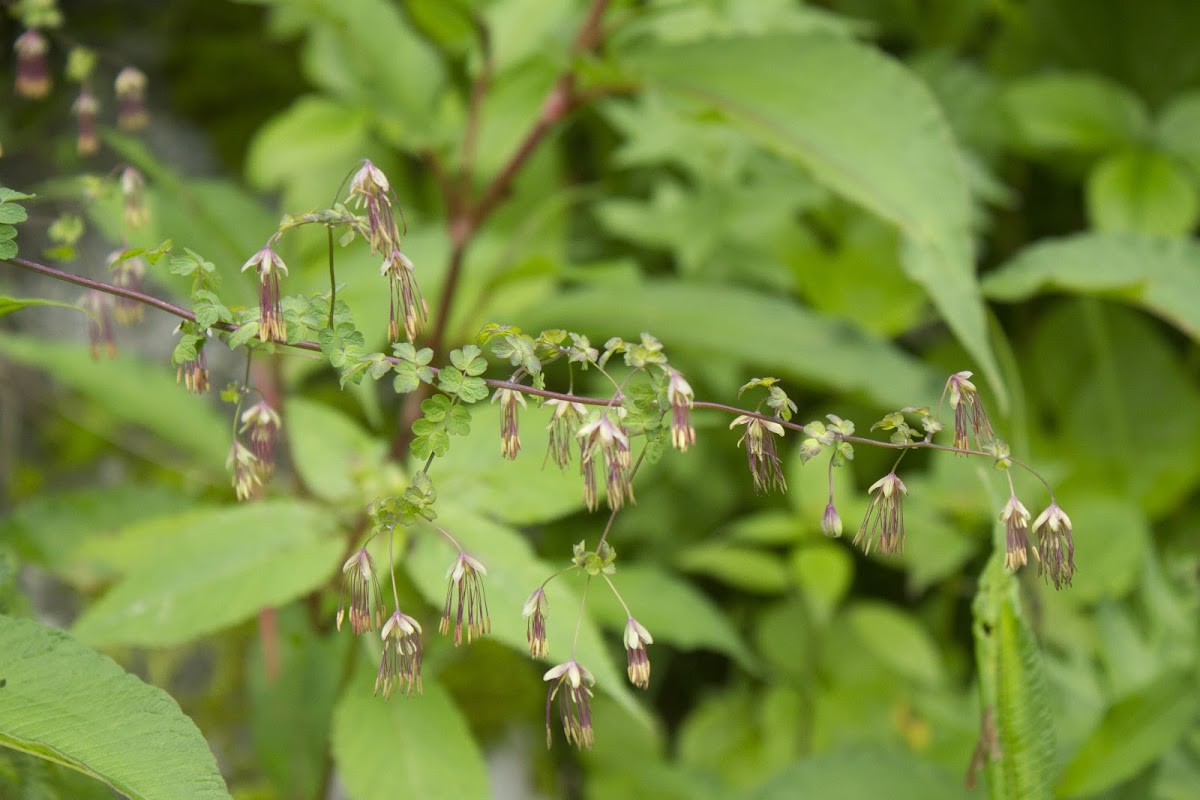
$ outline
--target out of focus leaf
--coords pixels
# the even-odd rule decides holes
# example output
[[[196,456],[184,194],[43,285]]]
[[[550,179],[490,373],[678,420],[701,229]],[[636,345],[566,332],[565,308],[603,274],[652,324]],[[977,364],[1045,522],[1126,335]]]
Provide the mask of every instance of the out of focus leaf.
[[[16,298],[5,296],[0,296],[0,318],[19,310],[30,307],[46,306],[70,309],[84,313],[89,313],[79,305],[72,303],[62,302],[39,298]]]
[[[961,777],[947,773],[932,763],[900,750],[880,748],[856,748],[825,753],[802,760],[782,771],[756,789],[743,795],[746,800],[788,800],[799,797],[835,797],[839,800],[874,800],[884,797],[894,800],[950,800],[975,796],[962,788]]]
[[[1072,497],[1071,517],[1074,527],[1075,559],[1078,569],[1069,592],[1064,592],[1064,601],[1085,603],[1122,597],[1134,587],[1142,573],[1147,551],[1151,544],[1149,524],[1140,508],[1127,499],[1101,495]]]
[[[789,580],[787,570],[782,557],[772,553],[722,542],[703,542],[681,551],[675,561],[680,569],[715,579],[730,586],[750,592],[765,594],[777,594],[785,591]]]
[[[4,653],[0,690],[0,744],[67,766],[98,779],[132,800],[213,800],[230,797],[206,740],[170,696],[125,672],[109,658],[88,649],[63,632],[32,621],[0,616],[0,652]]]
[[[797,548],[791,560],[796,583],[816,621],[823,624],[829,620],[849,589],[854,573],[853,558],[845,548],[836,544],[817,543]]]
[[[919,684],[931,686],[940,684],[946,679],[941,657],[934,642],[925,629],[898,608],[875,602],[859,602],[849,607],[844,613],[845,622],[861,641],[864,647],[881,662],[901,675]]]
[[[1094,168],[1087,185],[1089,214],[1093,227],[1100,232],[1129,232],[1153,235],[1181,235],[1193,229],[1200,214],[1200,200],[1192,183],[1177,165],[1161,153],[1140,149],[1126,149],[1107,157]]]
[[[1019,141],[1028,148],[1043,153],[1062,151],[1090,154],[1101,153],[1118,146],[1134,143],[1145,134],[1149,123],[1146,110],[1141,100],[1119,84],[1094,75],[1076,73],[1036,76],[1011,84],[1004,97],[1004,104],[1015,123]]]
[[[179,644],[252,618],[262,607],[284,604],[322,585],[338,567],[343,544],[331,534],[337,530],[337,520],[322,509],[293,501],[264,501],[251,504],[210,509],[173,517],[160,517],[122,532],[114,539],[89,550],[94,555],[109,554],[114,567],[125,574],[120,583],[85,610],[73,629],[81,640],[97,646],[123,644],[161,646]]]
[[[398,797],[427,798],[485,798],[489,796],[487,771],[483,757],[458,707],[438,682],[426,679],[423,694],[392,699],[389,703],[372,695],[374,669],[366,664],[354,673],[334,711],[331,735],[333,757],[348,793],[357,800],[392,800]]]
[[[325,405],[294,397],[287,402],[284,423],[295,468],[307,487],[317,496],[331,501],[348,500],[370,475],[380,470],[385,451],[385,443],[371,436],[347,416]]]

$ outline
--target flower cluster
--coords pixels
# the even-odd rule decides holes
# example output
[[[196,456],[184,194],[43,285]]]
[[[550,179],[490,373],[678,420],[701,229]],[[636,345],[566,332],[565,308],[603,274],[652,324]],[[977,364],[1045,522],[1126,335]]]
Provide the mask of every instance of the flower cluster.
[[[285,342],[287,338],[286,326],[281,308],[279,275],[288,275],[287,266],[268,243],[243,264],[242,272],[254,267],[259,279],[259,309],[260,313],[258,333],[261,341],[270,341]]]
[[[962,371],[950,376],[946,384],[950,405],[954,412],[954,428],[953,447],[966,450],[972,438],[979,450],[984,450],[995,443],[996,437],[976,386],[969,379],[973,374],[969,371]]]
[[[546,701],[546,726],[547,748],[552,746],[552,726],[551,721],[553,702],[557,695],[559,699],[559,711],[561,722],[567,742],[581,748],[593,746],[594,738],[591,720],[590,701],[592,694],[591,687],[595,683],[594,678],[587,669],[572,659],[552,668],[544,674],[543,680],[552,683]]]
[[[81,298],[80,305],[90,315],[89,330],[90,356],[96,361],[102,352],[109,358],[115,358],[116,349],[113,325],[113,314],[114,300],[112,296],[96,290],[90,290]]]
[[[450,632],[453,619],[453,638],[456,646],[461,645],[464,639],[469,642],[490,632],[491,625],[482,578],[488,573],[481,562],[461,551],[447,571],[448,587],[442,615],[438,629],[444,636]]]
[[[544,405],[553,409],[550,422],[547,426],[549,437],[546,458],[552,461],[561,469],[565,469],[570,462],[571,445],[575,439],[575,435],[587,413],[586,407],[579,403],[560,399],[550,399]],[[584,447],[582,440],[580,446],[581,454]]]
[[[121,252],[117,251],[109,255],[110,270],[113,276],[113,285],[139,292],[146,270],[146,260],[140,256],[121,259]],[[131,325],[141,321],[144,314],[144,307],[142,303],[126,297],[117,297],[114,302],[113,314],[117,323],[123,325]]]
[[[375,694],[382,692],[386,701],[398,687],[403,687],[406,695],[411,696],[414,689],[419,693],[423,690],[421,672],[423,649],[420,624],[413,618],[397,610],[382,627],[381,634],[383,644],[381,660],[375,684]]]
[[[619,509],[628,501],[635,501],[630,475],[632,460],[628,435],[620,422],[626,414],[625,409],[619,407],[598,412],[591,421],[581,426],[575,435],[581,440],[580,468],[584,479],[584,500],[590,511],[598,507],[598,495],[595,474],[595,466],[602,456],[604,468],[608,507],[612,509]]]
[[[786,492],[786,481],[783,475],[781,462],[777,454],[774,437],[784,436],[784,428],[777,422],[743,414],[735,418],[730,425],[731,429],[740,425],[746,428],[738,444],[745,447],[748,462],[756,491],[765,492],[775,489]]]
[[[890,554],[903,552],[905,533],[902,500],[907,493],[907,487],[893,471],[870,486],[869,493],[872,498],[854,541],[855,545],[861,545],[868,554],[877,541],[882,553]]]
[[[250,443],[248,447],[235,435],[227,461],[227,468],[232,469],[235,492],[238,500],[245,501],[255,497],[274,472],[276,441],[281,422],[278,413],[264,401],[260,401],[241,413],[238,434],[246,437]],[[180,366],[180,370],[190,369],[192,381],[201,380],[207,385],[207,374],[199,375],[197,365],[202,354],[198,351],[196,360]]]

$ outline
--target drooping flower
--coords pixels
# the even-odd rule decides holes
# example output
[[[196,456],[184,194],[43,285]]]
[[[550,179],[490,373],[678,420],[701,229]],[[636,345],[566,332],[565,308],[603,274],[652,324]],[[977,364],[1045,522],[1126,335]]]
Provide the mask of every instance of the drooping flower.
[[[15,92],[19,96],[31,99],[40,99],[47,96],[51,88],[51,79],[47,56],[50,47],[44,35],[37,29],[29,29],[20,35],[14,43],[14,48],[17,58],[15,85]]]
[[[831,499],[828,503],[824,511],[821,522],[821,530],[827,537],[834,538],[840,537],[843,532],[843,524],[839,514],[834,504]]]
[[[575,438],[575,434],[587,412],[585,406],[576,402],[558,399],[550,399],[543,405],[553,409],[550,423],[546,426],[549,433],[549,439],[546,457],[551,460],[561,469],[565,469],[570,461],[570,447]],[[584,446],[581,441],[580,446]]]
[[[1015,570],[1027,563],[1028,531],[1029,527],[1030,513],[1014,494],[1008,499],[998,518],[1005,523],[1006,535],[1006,547],[1005,566],[1011,570]]]
[[[278,431],[281,426],[281,420],[277,412],[265,401],[261,400],[242,412],[240,432],[248,436],[251,448],[257,460],[261,479],[266,481],[273,472],[275,464],[275,455]]]
[[[551,683],[546,704],[546,732],[548,749],[552,744],[552,728],[551,719],[553,700],[558,696],[561,723],[568,743],[580,748],[593,746],[594,740],[590,710],[591,687],[595,681],[590,672],[572,659],[554,667],[545,673],[543,680]]]
[[[145,101],[147,79],[144,73],[132,66],[126,66],[117,75],[114,82],[115,94],[118,102],[117,123],[122,130],[131,132],[144,129],[150,120]]]
[[[424,329],[428,320],[428,306],[421,293],[415,277],[415,268],[411,260],[397,248],[390,251],[381,268],[381,275],[388,278],[390,295],[389,337],[391,342],[398,342],[400,338],[400,329],[403,328],[407,341],[412,342]]]
[[[373,630],[383,622],[384,605],[375,563],[364,546],[349,558],[343,566],[343,587],[336,619],[337,627],[340,631],[345,615],[349,615],[351,628],[356,635]]]
[[[138,229],[147,223],[151,214],[145,203],[145,180],[140,171],[133,167],[126,166],[121,172],[120,183],[123,205],[123,219],[126,225],[133,229]]]
[[[450,632],[453,618],[453,635],[455,646],[461,645],[465,636],[467,643],[490,632],[491,628],[483,579],[487,572],[482,563],[461,551],[458,556],[448,569],[446,575],[448,583],[443,612],[438,629],[444,636]]]
[[[626,415],[623,408],[600,411],[596,418],[580,427],[576,435],[582,442],[580,467],[584,478],[584,498],[589,510],[595,510],[598,504],[594,469],[598,456],[602,456],[604,464],[608,507],[614,510],[621,508],[627,500],[631,502],[635,500],[629,475],[632,460],[628,437],[623,427],[611,419],[610,413],[614,413],[618,419]]]
[[[372,252],[381,255],[386,255],[400,247],[400,236],[392,208],[390,184],[385,174],[369,160],[365,160],[351,181],[348,200],[357,208],[367,210],[368,239]]]
[[[73,104],[72,109],[77,118],[77,151],[80,156],[87,156],[95,154],[99,149],[99,141],[96,128],[96,118],[100,107],[98,102],[85,86]]]
[[[147,269],[146,260],[139,255],[119,261],[116,260],[122,255],[120,250],[109,255],[109,260],[114,285],[135,291],[140,291],[142,281]],[[137,301],[126,297],[117,297],[114,301],[113,315],[117,323],[123,325],[131,325],[140,321],[144,315],[144,306]]]
[[[209,390],[209,374],[202,344],[197,347],[196,357],[180,364],[177,369],[177,383],[182,381],[187,389],[194,394],[203,394]]]
[[[1073,559],[1072,523],[1069,517],[1053,500],[1050,506],[1041,512],[1033,524],[1033,531],[1037,539],[1036,555],[1039,561],[1039,574],[1054,583],[1056,590],[1070,585],[1076,568]]]
[[[501,387],[494,392],[492,403],[499,403],[501,411],[501,451],[502,457],[511,460],[515,459],[521,448],[519,433],[518,403],[523,407],[527,405],[522,393]]]
[[[950,405],[955,413],[953,447],[964,449],[969,447],[970,438],[974,438],[977,449],[985,450],[995,442],[995,434],[976,386],[969,379],[973,374],[969,371],[962,371],[950,376],[945,387],[949,392]]]
[[[258,461],[253,452],[239,441],[234,439],[226,465],[226,469],[232,469],[233,475],[233,484],[238,501],[245,501],[255,496],[262,484],[262,478],[258,465]]]
[[[420,625],[415,619],[397,610],[382,627],[381,636],[383,643],[381,660],[374,691],[377,696],[381,691],[386,701],[397,688],[403,687],[406,695],[411,696],[414,690],[419,694],[423,690],[421,672],[423,651]]]
[[[871,485],[869,492],[872,497],[866,513],[854,540],[855,545],[862,545],[864,552],[869,554],[875,541],[878,540],[881,552],[887,554],[902,553],[904,545],[904,522],[902,500],[908,489],[893,471]]]
[[[646,645],[653,643],[653,638],[643,625],[632,617],[628,617],[624,635],[624,645],[627,652],[628,665],[627,669],[629,680],[636,686],[643,689],[648,688],[651,668]]]
[[[545,612],[548,602],[543,588],[539,587],[525,602],[522,613],[527,620],[527,639],[529,652],[532,657],[537,658],[545,656],[548,650],[545,621]]]
[[[253,255],[242,267],[243,272],[254,266],[259,278],[259,298],[260,316],[258,333],[261,341],[286,341],[286,327],[281,308],[279,274],[288,275],[288,269],[283,261],[268,244]]]
[[[689,413],[694,401],[694,394],[691,386],[678,371],[670,368],[667,389],[667,399],[671,409],[671,428],[672,446],[684,453],[696,440],[695,430],[690,421]]]
[[[80,304],[89,314],[89,339],[91,358],[96,361],[102,352],[109,358],[114,358],[116,354],[115,340],[113,326],[113,297],[97,290],[89,290],[81,299]]]
[[[745,448],[756,491],[766,492],[774,488],[786,492],[786,481],[783,475],[781,462],[776,451],[774,436],[782,437],[785,429],[777,422],[740,414],[730,424],[731,429],[739,425],[745,425],[745,430],[738,443]]]

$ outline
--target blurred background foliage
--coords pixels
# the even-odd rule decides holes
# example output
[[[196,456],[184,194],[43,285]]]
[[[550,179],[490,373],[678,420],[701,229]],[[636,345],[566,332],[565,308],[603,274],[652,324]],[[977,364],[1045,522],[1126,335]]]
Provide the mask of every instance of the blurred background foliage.
[[[470,185],[478,191],[502,170],[563,70],[596,95],[551,132],[473,241],[452,300],[446,343],[459,347],[489,321],[578,330],[598,340],[653,331],[702,398],[728,402],[753,374],[781,376],[806,420],[837,412],[863,429],[895,407],[936,403],[945,374],[974,368],[1000,433],[1049,479],[1075,524],[1077,576],[1059,593],[1023,570],[1017,583],[1049,701],[1048,782],[1034,796],[1183,800],[1200,796],[1200,503],[1200,248],[1193,237],[1200,212],[1200,6],[1189,0],[754,0],[613,2],[597,54],[568,55],[587,6],[579,0],[262,0],[240,3],[62,3],[70,35],[139,65],[150,75],[154,125],[140,141],[109,132],[100,158],[84,163],[73,153],[69,93],[0,105],[3,183],[69,206],[75,174],[132,162],[148,175],[153,223],[127,244],[152,247],[167,238],[204,254],[224,274],[227,303],[253,304],[253,282],[236,271],[274,229],[279,213],[325,206],[358,158],[369,157],[390,175],[408,222],[407,248],[432,309],[438,307],[450,247],[446,208],[429,156],[456,168],[472,81],[483,65],[474,15],[489,34],[493,72],[484,102]],[[543,749],[543,666],[524,656],[523,598],[603,523],[583,510],[576,478],[542,470],[542,415],[526,412],[522,458],[502,463],[493,409],[477,409],[475,431],[433,467],[443,518],[487,566],[495,635],[461,650],[429,636],[423,697],[371,700],[375,647],[331,630],[347,533],[366,502],[403,487],[412,464],[387,460],[401,398],[369,380],[342,393],[321,361],[286,353],[255,372],[283,400],[288,458],[266,501],[235,507],[224,469],[229,409],[182,392],[169,375],[170,326],[154,323],[122,332],[118,359],[92,363],[67,311],[37,310],[5,318],[0,340],[5,520],[0,525],[0,612],[52,621],[176,698],[207,738],[235,798],[531,797],[716,798],[989,796],[963,785],[982,727],[970,606],[989,557],[1002,484],[972,461],[914,452],[906,460],[908,547],[903,557],[867,556],[819,533],[826,470],[787,453],[787,495],[756,496],[725,416],[697,413],[699,445],[638,474],[638,504],[617,517],[618,586],[653,636],[651,689],[635,696],[620,677],[622,609],[601,591],[591,592],[582,644],[597,678],[595,750]],[[419,531],[401,540],[401,602],[433,632],[450,551]],[[17,797],[110,797],[101,784],[8,750],[0,756],[0,794]],[[383,348],[387,313],[376,265],[362,250],[339,252],[338,276],[370,348]],[[865,449],[836,477],[840,511],[852,529],[865,509],[865,487],[889,469],[890,454]],[[287,241],[288,293],[325,290],[324,236],[302,233]],[[579,583],[551,592],[551,660],[565,658]],[[114,200],[85,210],[98,252],[121,240]],[[209,351],[216,387],[237,376],[242,360]],[[62,293],[6,271],[8,294]],[[187,288],[158,272],[151,291],[179,299]],[[1020,476],[1017,489],[1035,514],[1046,501]],[[103,279],[99,256],[70,267]]]

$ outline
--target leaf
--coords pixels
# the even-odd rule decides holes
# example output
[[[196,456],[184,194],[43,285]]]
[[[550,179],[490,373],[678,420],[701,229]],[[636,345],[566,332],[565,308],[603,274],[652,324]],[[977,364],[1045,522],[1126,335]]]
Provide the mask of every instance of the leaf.
[[[990,275],[983,285],[988,296],[1003,301],[1017,301],[1048,290],[1060,290],[1080,294],[1093,294],[1118,299],[1146,309],[1173,324],[1195,340],[1200,341],[1200,245],[1188,240],[1166,240],[1131,234],[1105,234],[1095,233],[1042,241],[1026,248]]]
[[[557,296],[554,303],[527,310],[522,318],[523,328],[558,327],[570,320],[573,330],[605,336],[648,329],[664,343],[669,353],[689,353],[706,358],[731,357],[751,366],[760,365],[779,375],[866,397],[883,407],[902,407],[938,397],[942,380],[926,365],[883,340],[871,337],[844,323],[833,321],[794,303],[779,298],[731,286],[706,286],[665,279],[634,287],[604,288],[567,292]]]
[[[745,591],[766,594],[779,594],[785,590],[789,583],[788,573],[782,558],[776,554],[746,547],[732,546],[724,542],[714,541],[691,546],[679,553],[675,560],[676,565],[682,570],[708,576],[728,585]]]
[[[333,408],[298,397],[291,397],[286,405],[284,422],[295,469],[305,485],[320,498],[332,501],[345,501],[362,492],[364,483],[380,469],[385,455],[386,445],[360,428],[355,421]]]
[[[849,607],[844,613],[844,621],[857,636],[865,648],[882,663],[902,676],[924,686],[936,686],[945,683],[945,674],[940,653],[928,632],[908,614],[895,607],[877,602],[859,602]]]
[[[770,34],[716,39],[686,45],[643,47],[626,55],[632,66],[664,89],[697,98],[716,108],[733,124],[811,171],[816,180],[896,225],[905,233],[904,264],[909,276],[921,284],[959,340],[991,377],[998,371],[987,339],[983,305],[975,275],[967,186],[958,148],[935,100],[918,77],[877,50],[848,39],[816,35]],[[780,70],[786,70],[787,80],[779,80]]]
[[[744,795],[745,800],[789,800],[802,797],[826,797],[841,800],[874,800],[885,797],[889,800],[953,800],[972,796],[962,786],[960,777],[949,774],[935,764],[900,750],[878,747],[866,747],[823,753],[797,762],[792,766],[778,773],[759,788]]]
[[[1088,209],[1092,227],[1103,232],[1120,232],[1125,231],[1154,235],[1182,235],[1192,229],[1200,215],[1200,200],[1187,175],[1163,154],[1142,149],[1127,149],[1114,154],[1101,161],[1090,174],[1087,185]]]
[[[488,570],[485,585],[488,605],[491,610],[492,634],[498,641],[520,652],[527,652],[526,624],[520,613],[525,601],[540,584],[558,569],[558,565],[547,564],[536,557],[527,542],[513,529],[487,519],[451,501],[453,496],[440,491],[438,522],[452,532],[470,554],[480,560]],[[591,671],[599,688],[605,691],[641,722],[649,724],[647,714],[632,696],[623,671],[615,668],[600,632],[590,615],[584,616],[574,652],[577,660]],[[417,529],[419,537],[404,565],[416,586],[428,602],[439,609],[443,605],[447,585],[445,571],[457,554],[435,530],[421,524]],[[571,642],[580,603],[576,588],[583,585],[578,575],[566,575],[552,582],[546,588],[548,603],[547,623],[550,660],[556,663],[565,661],[572,651]],[[564,554],[563,563],[567,562],[570,554]]]
[[[1191,91],[1178,96],[1164,109],[1156,123],[1155,143],[1164,151],[1184,161],[1194,171],[1200,174],[1200,91]]]
[[[222,476],[229,445],[229,427],[204,400],[191,395],[177,384],[167,365],[157,366],[131,356],[122,355],[102,362],[93,361],[83,346],[46,341],[5,332],[0,337],[0,354],[29,366],[45,370],[61,382],[85,396],[117,419],[145,428],[161,439],[191,453],[195,458],[193,465]],[[116,437],[114,432],[105,430],[104,435]]]
[[[323,585],[339,565],[342,545],[335,535],[338,520],[319,508],[293,501],[267,501],[201,510],[188,514],[157,518],[125,530],[105,543],[90,545],[86,553],[106,562],[126,577],[86,610],[76,623],[73,631],[80,640],[98,646],[125,645],[166,646],[179,644],[250,619],[263,607],[284,604]]]
[[[94,777],[134,800],[204,800],[230,797],[205,738],[169,695],[123,671],[113,660],[85,648],[67,634],[35,622],[0,616],[0,651],[3,655],[3,684],[0,688],[0,744],[62,764]]]
[[[1147,112],[1140,99],[1127,89],[1107,79],[1089,74],[1061,74],[1034,77],[1015,82],[1004,94],[1003,103],[1014,122],[1018,139],[1025,147],[1045,153],[1064,151],[1086,154],[1099,154],[1122,145],[1134,144],[1144,136],[1149,125]]]
[[[1136,775],[1177,743],[1193,727],[1200,703],[1194,678],[1189,673],[1174,671],[1165,674],[1145,689],[1121,700],[1108,709],[1099,725],[1066,767],[1058,786],[1059,797],[1092,796]]]
[[[484,759],[463,716],[443,687],[435,681],[425,680],[423,694],[386,701],[371,695],[375,671],[365,664],[349,681],[334,711],[331,734],[333,757],[348,794],[356,800],[392,800],[399,797],[422,798],[488,798],[488,776]]]
[[[22,206],[16,203],[4,201],[0,201],[0,224],[11,224],[23,222],[29,218],[26,209]]]
[[[65,308],[91,315],[88,311],[76,304],[39,298],[14,298],[6,296],[0,296],[0,318],[27,307],[36,306],[45,306]]]
[[[1074,526],[1075,560],[1078,570],[1073,579],[1070,591],[1064,592],[1062,600],[1069,603],[1090,603],[1123,597],[1138,584],[1152,541],[1150,526],[1141,508],[1132,499],[1098,494],[1089,495],[1073,494],[1071,498],[1071,518]]]
[[[708,649],[723,652],[751,672],[758,672],[759,665],[747,646],[720,608],[709,598],[686,581],[656,566],[645,564],[622,565],[618,559],[618,572],[612,579],[635,618],[649,630],[657,643],[670,644],[685,650]],[[627,616],[621,604],[606,586],[595,586],[589,600],[593,615],[603,624],[617,632],[623,632]]]
[[[824,624],[828,622],[850,588],[854,573],[854,560],[845,547],[825,543],[816,543],[796,548],[791,559],[791,567],[795,580],[803,595],[808,609],[817,622]]]

